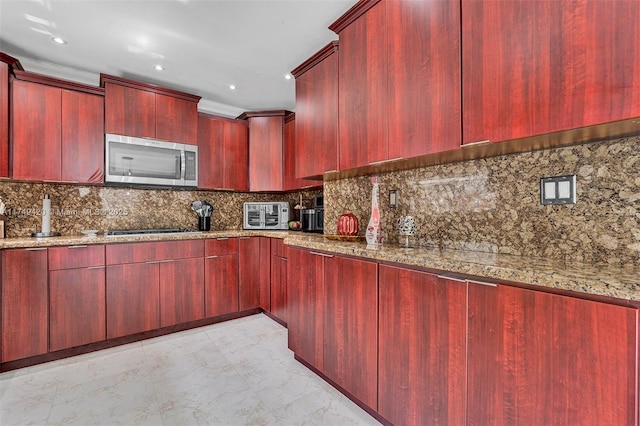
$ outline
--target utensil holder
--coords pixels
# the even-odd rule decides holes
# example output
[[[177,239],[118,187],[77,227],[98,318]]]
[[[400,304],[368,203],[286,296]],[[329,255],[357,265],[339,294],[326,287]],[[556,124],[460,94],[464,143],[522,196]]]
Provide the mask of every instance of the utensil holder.
[[[210,231],[210,217],[198,217],[198,230],[201,231]]]

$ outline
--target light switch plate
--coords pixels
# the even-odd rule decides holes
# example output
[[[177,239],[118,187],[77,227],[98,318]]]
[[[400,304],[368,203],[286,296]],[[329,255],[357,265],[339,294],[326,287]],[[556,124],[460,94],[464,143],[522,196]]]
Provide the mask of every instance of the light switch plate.
[[[397,208],[398,206],[398,190],[390,190],[389,193],[389,206],[393,208]]]
[[[576,204],[576,175],[565,175],[567,176],[546,177],[540,179],[540,190],[541,204],[545,205],[552,204]]]

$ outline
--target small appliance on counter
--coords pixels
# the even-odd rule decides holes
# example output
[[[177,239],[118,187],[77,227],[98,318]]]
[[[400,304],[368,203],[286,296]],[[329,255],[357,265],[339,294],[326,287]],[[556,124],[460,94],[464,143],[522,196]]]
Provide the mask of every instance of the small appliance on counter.
[[[301,210],[302,231],[304,232],[323,233],[324,229],[324,213],[323,196],[319,195],[314,197],[313,208]]]
[[[289,202],[248,202],[243,204],[243,229],[250,230],[287,230],[289,219]]]

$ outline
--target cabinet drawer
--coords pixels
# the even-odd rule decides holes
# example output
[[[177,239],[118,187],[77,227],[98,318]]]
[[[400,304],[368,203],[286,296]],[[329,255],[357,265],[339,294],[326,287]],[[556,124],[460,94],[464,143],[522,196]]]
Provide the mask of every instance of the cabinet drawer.
[[[48,248],[48,260],[49,270],[58,270],[89,267],[96,266],[103,266],[105,263],[105,250],[104,245],[73,245],[75,246],[55,247]]]
[[[284,240],[279,238],[271,238],[271,253],[273,256],[277,256],[286,258],[286,254]]]
[[[107,265],[144,262],[197,257],[204,257],[204,242],[201,240],[188,240],[184,241],[175,241],[132,243],[107,245],[106,250],[106,261]]]
[[[205,256],[218,256],[225,255],[238,254],[238,238],[218,238],[216,239],[210,239],[206,240],[205,245]]]

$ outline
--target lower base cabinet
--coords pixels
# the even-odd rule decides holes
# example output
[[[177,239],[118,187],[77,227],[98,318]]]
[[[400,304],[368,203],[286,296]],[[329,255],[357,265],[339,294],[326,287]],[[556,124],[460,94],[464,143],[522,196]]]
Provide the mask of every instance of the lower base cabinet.
[[[197,320],[204,318],[204,295],[205,289],[204,258],[190,258],[167,261],[159,263],[160,273],[160,326],[165,327]]]
[[[239,311],[238,271],[238,255],[237,254],[231,254],[207,257],[205,261],[205,316],[208,318]]]
[[[535,425],[566,424],[587,425],[637,425],[637,333],[638,309],[513,287],[480,285],[469,282],[468,359],[468,425],[504,424]]]
[[[106,311],[105,302],[106,298],[105,277],[105,266],[96,267],[49,271],[49,333],[50,337],[49,350],[54,351],[101,341],[106,339]]]
[[[160,328],[159,268],[157,263],[135,263],[131,264],[111,265],[107,267],[106,301],[107,311],[107,338],[109,339],[152,330]]]
[[[378,411],[384,418],[397,425],[417,425],[438,424],[465,425],[466,371],[466,283],[446,280],[432,274],[401,268],[381,265],[379,273],[379,324]]]

